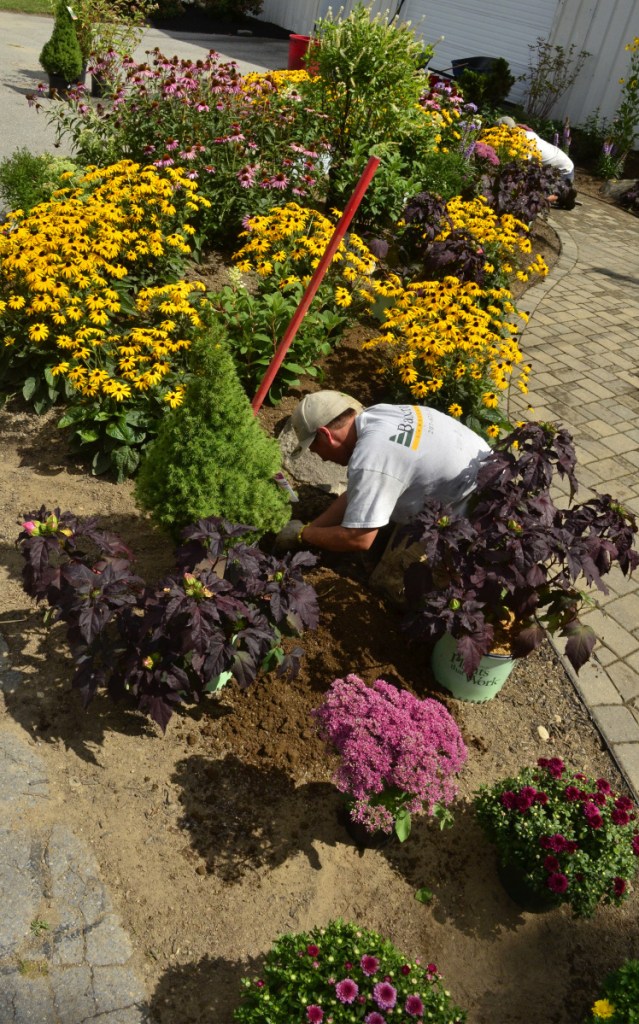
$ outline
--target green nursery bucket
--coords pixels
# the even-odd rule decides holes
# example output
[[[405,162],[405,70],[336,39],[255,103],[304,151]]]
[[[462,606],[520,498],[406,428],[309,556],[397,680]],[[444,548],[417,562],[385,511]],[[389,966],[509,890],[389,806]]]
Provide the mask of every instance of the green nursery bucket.
[[[431,659],[431,665],[436,681],[458,699],[471,702],[484,702],[493,698],[502,688],[513,669],[515,662],[511,656],[489,654],[483,657],[473,676],[469,679],[464,670],[462,658],[457,651],[457,641],[449,634],[445,634],[436,642]]]

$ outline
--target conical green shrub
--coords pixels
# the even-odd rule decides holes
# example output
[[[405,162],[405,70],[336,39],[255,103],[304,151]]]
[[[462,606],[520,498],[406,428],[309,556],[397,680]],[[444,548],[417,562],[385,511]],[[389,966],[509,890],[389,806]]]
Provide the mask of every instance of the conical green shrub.
[[[54,25],[51,37],[43,47],[39,59],[41,65],[49,75],[59,75],[69,84],[77,82],[82,73],[83,65],[83,59],[75,28],[67,5],[64,0],[60,0],[56,9]]]
[[[196,343],[192,352],[194,376],[188,386],[183,404],[167,413],[163,419],[156,439],[150,446],[137,478],[135,492],[137,503],[176,537],[185,526],[201,518],[213,515],[223,517],[230,521],[254,526],[257,534],[279,530],[291,515],[287,495],[272,479],[281,467],[280,449],[276,441],[268,437],[254,415],[249,401],[239,381],[230,352],[214,333]]]

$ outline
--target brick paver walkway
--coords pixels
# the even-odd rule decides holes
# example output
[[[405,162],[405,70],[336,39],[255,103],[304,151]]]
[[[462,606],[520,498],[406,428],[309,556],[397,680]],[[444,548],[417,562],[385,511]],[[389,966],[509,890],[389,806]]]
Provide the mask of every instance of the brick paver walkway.
[[[526,398],[535,411],[527,412],[521,403],[522,417],[559,421],[573,433],[578,453],[578,479],[582,485],[579,498],[586,499],[590,489],[613,494],[639,516],[639,219],[599,201],[580,196],[581,205],[570,211],[555,211],[551,223],[561,238],[562,252],[558,263],[546,281],[527,292],[518,305],[532,314],[520,341],[526,358],[532,363],[531,388]],[[628,580],[619,571],[609,576],[610,595],[597,595],[599,605],[584,616],[599,636],[594,660],[580,670],[578,677],[569,672],[634,793],[639,797],[639,572]]]

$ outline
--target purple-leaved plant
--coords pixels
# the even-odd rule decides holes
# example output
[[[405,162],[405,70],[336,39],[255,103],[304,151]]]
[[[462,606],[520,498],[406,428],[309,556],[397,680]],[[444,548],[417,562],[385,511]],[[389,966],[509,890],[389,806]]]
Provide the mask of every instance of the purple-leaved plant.
[[[459,730],[453,718],[441,703],[432,699],[421,700],[405,690],[401,690],[381,679],[376,680],[370,687],[354,674],[333,681],[321,706],[313,711],[321,736],[336,749],[341,761],[334,778],[337,788],[349,798],[351,817],[371,831],[380,829],[389,833],[394,829],[401,841],[409,836],[411,814],[425,812],[444,821],[448,816],[444,809],[453,799],[457,791],[456,778],[466,759],[467,753]]]

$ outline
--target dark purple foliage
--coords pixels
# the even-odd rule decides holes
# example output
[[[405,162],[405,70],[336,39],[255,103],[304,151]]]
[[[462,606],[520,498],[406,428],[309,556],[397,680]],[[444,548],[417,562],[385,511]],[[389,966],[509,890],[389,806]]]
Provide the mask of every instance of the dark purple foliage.
[[[484,267],[485,257],[477,242],[470,233],[462,229],[453,229],[444,239],[432,243],[423,253],[420,280],[442,280],[447,276],[455,276],[462,282],[472,281],[482,286],[486,277]]]
[[[625,576],[639,565],[639,556],[633,547],[637,527],[636,518],[608,495],[596,496],[580,504],[571,504],[577,489],[574,448],[568,431],[548,424],[528,423],[518,428],[498,444],[482,465],[468,516],[453,514],[450,508],[430,499],[421,512],[402,532],[404,538],[422,543],[426,559],[409,567],[405,576],[406,599],[410,610],[404,627],[414,639],[434,641],[447,632],[456,638],[466,673],[471,677],[482,656],[490,652],[498,632],[506,627],[513,656],[526,656],[540,644],[547,630],[567,637],[566,654],[576,671],[589,659],[595,642],[594,631],[579,619],[582,596],[576,585],[578,580],[608,593],[603,578],[616,564]],[[570,507],[558,509],[549,493],[556,473],[570,485]]]
[[[277,666],[280,673],[297,674],[302,651],[297,647],[285,657],[279,645],[283,634],[295,635],[318,624],[318,608],[314,589],[303,581],[302,570],[315,564],[316,557],[306,552],[276,558],[241,540],[253,527],[233,525],[211,516],[183,531],[184,544],[176,554],[177,570],[152,587],[131,571],[132,552],[114,535],[100,530],[95,519],[80,520],[71,514],[43,508],[26,518],[17,542],[24,557],[23,582],[25,591],[37,601],[46,600],[51,608],[50,621],[63,621],[76,668],[73,681],[87,705],[99,688],[105,687],[114,701],[129,696],[165,730],[176,704],[197,701],[221,672],[230,671],[241,686],[248,686],[259,672]]]
[[[492,167],[482,180],[482,193],[490,206],[499,217],[509,213],[527,225],[537,216],[549,209],[548,197],[559,190],[561,178],[557,171],[544,167],[536,161],[515,161],[511,163]]]
[[[621,205],[632,212],[639,213],[639,180],[637,180],[631,187],[619,195],[618,200]]]

